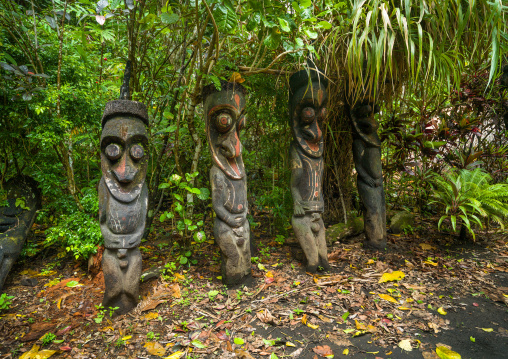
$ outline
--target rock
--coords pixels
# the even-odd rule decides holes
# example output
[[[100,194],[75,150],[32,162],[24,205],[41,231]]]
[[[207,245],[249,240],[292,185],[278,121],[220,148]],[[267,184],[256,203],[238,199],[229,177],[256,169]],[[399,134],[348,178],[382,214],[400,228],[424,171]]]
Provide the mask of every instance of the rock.
[[[347,223],[339,223],[331,226],[326,229],[326,241],[328,246],[332,246],[334,242],[343,240],[349,237],[357,235],[364,231],[364,222],[362,217],[354,217],[349,219]]]
[[[391,219],[390,224],[390,228],[391,232],[395,234],[399,234],[403,232],[405,228],[414,227],[415,219],[415,218],[414,214],[404,211],[400,211],[395,214]]]
[[[20,284],[23,286],[35,287],[38,283],[38,282],[36,278],[32,278],[26,277],[22,279]]]

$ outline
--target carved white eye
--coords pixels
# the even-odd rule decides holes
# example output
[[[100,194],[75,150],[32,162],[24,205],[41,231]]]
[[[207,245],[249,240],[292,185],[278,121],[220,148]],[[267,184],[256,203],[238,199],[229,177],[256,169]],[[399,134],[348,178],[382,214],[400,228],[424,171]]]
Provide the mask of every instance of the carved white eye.
[[[232,118],[229,114],[225,113],[220,113],[216,118],[216,126],[219,132],[227,132],[231,127],[233,123],[233,119]]]
[[[113,160],[113,161],[116,160],[121,157],[122,150],[120,146],[118,144],[112,143],[105,148],[105,153],[108,159]]]
[[[138,144],[136,144],[132,146],[130,150],[130,153],[133,158],[137,160],[141,159],[144,155],[144,150],[142,146]]]
[[[306,107],[302,110],[301,114],[301,118],[304,123],[310,123],[314,121],[315,117],[315,112],[314,108],[310,107]]]

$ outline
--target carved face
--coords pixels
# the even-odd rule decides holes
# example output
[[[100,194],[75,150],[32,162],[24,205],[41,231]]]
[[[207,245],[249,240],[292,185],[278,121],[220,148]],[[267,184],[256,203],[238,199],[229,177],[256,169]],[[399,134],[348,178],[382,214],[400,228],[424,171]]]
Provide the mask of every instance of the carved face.
[[[130,202],[138,197],[141,191],[146,176],[148,159],[147,148],[148,139],[145,125],[141,120],[134,117],[127,117],[119,116],[107,121],[103,129],[101,139],[101,166],[106,184],[110,192],[118,201],[125,202]]]
[[[369,105],[361,105],[356,107],[353,111],[352,121],[356,136],[360,138],[368,144],[375,147],[379,147],[381,143],[380,139],[377,133],[379,126],[378,122],[375,120],[374,115],[373,108]]]
[[[303,86],[296,91],[290,100],[290,106],[291,126],[295,140],[305,153],[311,157],[317,158],[323,155],[324,142],[321,128],[323,121],[327,115],[327,111],[326,107],[328,98],[326,89],[324,85],[314,81],[311,86]]]
[[[239,132],[245,125],[246,120],[244,115],[245,101],[244,95],[240,92],[231,89],[213,93],[207,96],[204,105],[204,109],[206,116],[206,129],[212,158],[216,165],[229,177],[233,179],[242,179],[245,175],[245,170],[243,160],[241,155],[242,151],[242,145],[239,138]]]

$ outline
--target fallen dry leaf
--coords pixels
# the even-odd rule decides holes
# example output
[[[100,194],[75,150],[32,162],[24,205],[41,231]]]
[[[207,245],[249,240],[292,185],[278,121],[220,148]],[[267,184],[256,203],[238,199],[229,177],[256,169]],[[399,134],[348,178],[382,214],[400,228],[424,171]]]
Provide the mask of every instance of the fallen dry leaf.
[[[328,345],[323,345],[325,346],[318,346],[312,349],[314,352],[322,357],[329,358],[333,358],[334,355],[331,349]]]
[[[144,346],[149,353],[153,355],[159,356],[163,356],[165,354],[166,350],[162,345],[156,342],[146,342]]]
[[[380,279],[379,279],[378,283],[382,283],[390,281],[398,281],[404,278],[405,276],[405,274],[401,271],[394,271],[391,273],[384,273]]]

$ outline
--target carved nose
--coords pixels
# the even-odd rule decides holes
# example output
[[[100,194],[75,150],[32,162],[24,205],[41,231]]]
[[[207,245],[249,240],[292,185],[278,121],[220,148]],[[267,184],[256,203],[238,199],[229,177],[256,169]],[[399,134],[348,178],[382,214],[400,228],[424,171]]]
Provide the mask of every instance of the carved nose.
[[[138,170],[133,164],[126,154],[124,154],[117,165],[113,168],[113,172],[117,180],[121,183],[129,183],[133,181]]]
[[[313,123],[307,126],[302,129],[302,132],[304,139],[312,142],[316,142],[320,141],[322,137],[322,133],[319,127],[316,122]]]
[[[220,150],[223,155],[227,158],[235,158],[240,156],[241,152],[241,144],[236,130],[235,129],[226,134],[224,139],[219,145]]]

